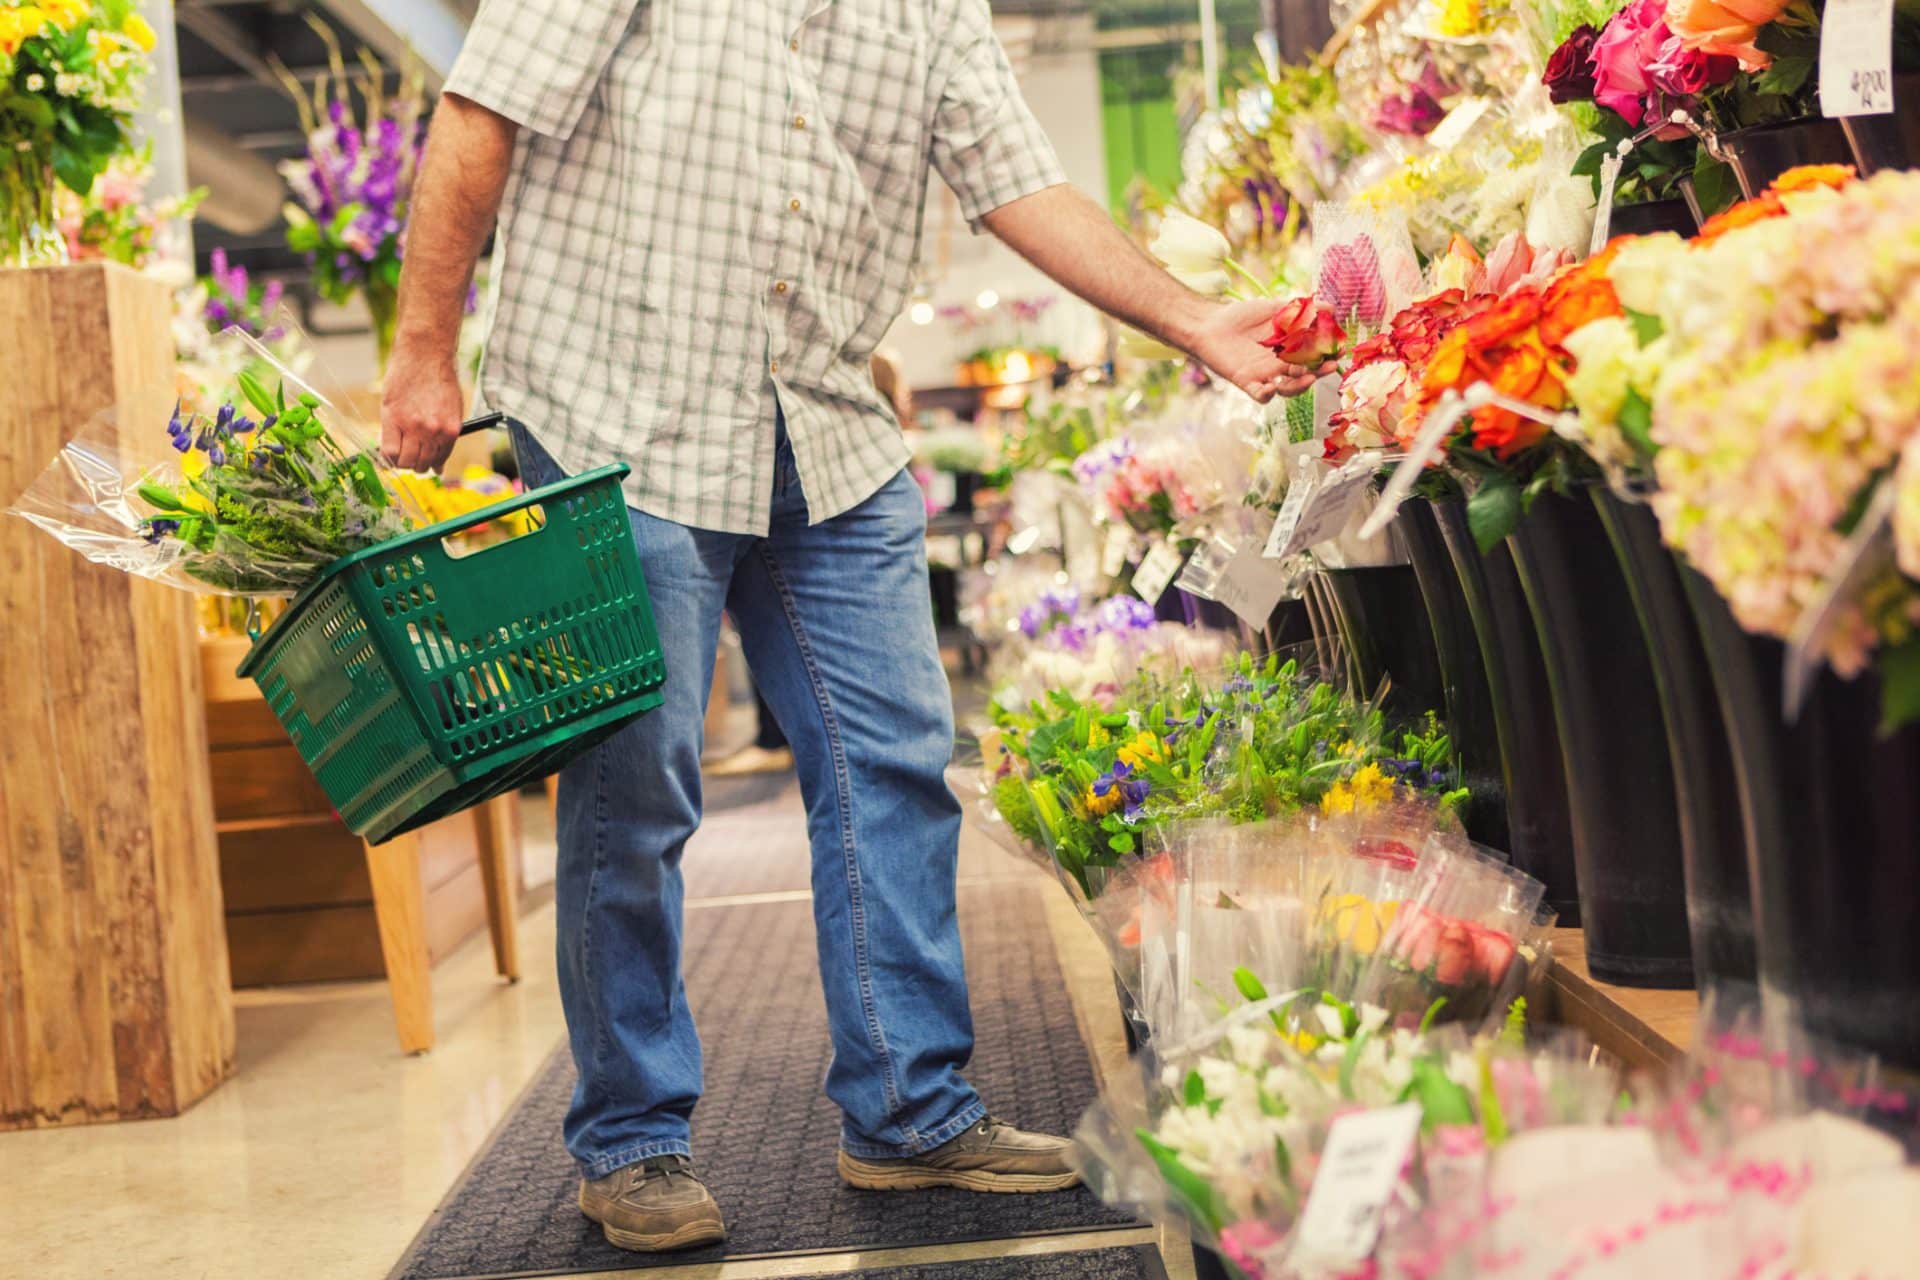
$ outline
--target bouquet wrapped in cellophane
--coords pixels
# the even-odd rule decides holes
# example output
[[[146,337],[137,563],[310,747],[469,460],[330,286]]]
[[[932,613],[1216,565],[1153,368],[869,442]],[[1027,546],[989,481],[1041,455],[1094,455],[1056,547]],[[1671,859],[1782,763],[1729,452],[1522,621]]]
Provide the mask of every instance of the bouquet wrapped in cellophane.
[[[93,562],[202,594],[255,597],[292,596],[337,558],[401,534],[424,522],[416,503],[404,496],[370,444],[358,436],[318,393],[277,362],[257,340],[233,329],[221,338],[247,352],[227,396],[209,411],[197,412],[178,404],[163,423],[95,422],[76,435],[10,509]]]
[[[1408,1234],[1427,1204],[1451,1200],[1462,1184],[1477,1190],[1489,1152],[1538,1129],[1603,1122],[1613,1108],[1618,1084],[1611,1071],[1592,1064],[1586,1047],[1572,1036],[1528,1049],[1519,1007],[1503,1027],[1470,1034],[1462,1028],[1393,1028],[1384,1009],[1291,993],[1256,1000],[1182,1044],[1157,1047],[1144,1094],[1114,1089],[1089,1111],[1077,1134],[1088,1182],[1102,1197],[1183,1227],[1247,1280],[1375,1276],[1375,1246]],[[1404,1144],[1388,1161],[1387,1190],[1355,1237],[1354,1215],[1339,1205],[1315,1204],[1318,1184],[1342,1125],[1383,1126],[1370,1141]],[[1259,980],[1243,969],[1236,980],[1251,993],[1260,992]],[[1345,1183],[1352,1170],[1344,1166],[1332,1181]]]

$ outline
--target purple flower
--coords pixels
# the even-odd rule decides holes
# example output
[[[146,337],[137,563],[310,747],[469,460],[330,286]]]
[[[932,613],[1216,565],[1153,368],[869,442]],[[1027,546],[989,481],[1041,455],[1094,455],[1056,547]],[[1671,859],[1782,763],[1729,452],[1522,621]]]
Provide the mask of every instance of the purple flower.
[[[207,451],[210,464],[214,466],[224,466],[227,460],[227,456],[223,446],[216,437]]]
[[[163,536],[174,533],[180,528],[179,520],[164,518],[149,520],[143,535],[145,541],[150,544],[157,544]]]
[[[1152,789],[1147,779],[1134,777],[1132,766],[1122,760],[1116,760],[1112,767],[1092,784],[1092,792],[1095,797],[1103,799],[1110,795],[1117,786],[1123,802],[1123,818],[1130,823],[1136,821],[1142,816],[1144,803]]]
[[[1101,604],[1097,615],[1098,625],[1102,630],[1113,633],[1121,633],[1152,628],[1156,622],[1154,608],[1134,595],[1114,596]]]

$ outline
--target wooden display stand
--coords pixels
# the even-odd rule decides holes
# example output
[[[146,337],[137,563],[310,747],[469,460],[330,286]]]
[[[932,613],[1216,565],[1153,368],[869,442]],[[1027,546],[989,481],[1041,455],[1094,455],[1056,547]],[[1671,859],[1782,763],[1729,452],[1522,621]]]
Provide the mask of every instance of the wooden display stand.
[[[512,981],[519,977],[516,912],[521,844],[517,796],[509,794],[376,846],[366,845],[343,824],[254,684],[233,674],[250,645],[243,637],[219,637],[200,642],[226,923],[236,986],[387,978],[401,1046],[408,1053],[432,1047],[431,967],[484,925],[491,933],[498,973]]]
[[[0,518],[0,634],[5,644],[5,679],[0,681],[0,1130],[176,1115],[215,1088],[233,1069],[235,1034],[203,721],[193,602],[188,594],[89,563],[20,518]],[[0,508],[9,505],[98,414],[111,411],[122,440],[159,439],[174,399],[168,288],[115,264],[0,271],[0,328],[8,346],[0,367]]]

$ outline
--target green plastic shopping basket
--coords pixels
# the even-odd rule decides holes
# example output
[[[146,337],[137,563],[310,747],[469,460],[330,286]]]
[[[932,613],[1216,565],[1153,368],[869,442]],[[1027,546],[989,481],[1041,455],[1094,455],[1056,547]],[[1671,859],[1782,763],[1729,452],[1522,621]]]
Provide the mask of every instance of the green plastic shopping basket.
[[[620,486],[629,467],[613,463],[335,560],[254,645],[237,672],[254,680],[348,827],[374,844],[542,777],[660,704],[666,669]],[[545,523],[509,540],[461,554],[447,546],[452,535],[537,505]]]

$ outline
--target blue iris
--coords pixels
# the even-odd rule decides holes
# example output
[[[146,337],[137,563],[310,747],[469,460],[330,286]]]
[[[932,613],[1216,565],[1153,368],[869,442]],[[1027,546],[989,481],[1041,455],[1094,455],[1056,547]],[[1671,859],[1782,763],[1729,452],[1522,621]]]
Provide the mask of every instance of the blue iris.
[[[1150,784],[1146,779],[1133,777],[1132,765],[1117,759],[1112,768],[1093,782],[1092,791],[1095,796],[1104,799],[1118,787],[1124,804],[1123,817],[1128,822],[1135,822],[1142,816],[1144,803],[1150,792]]]

